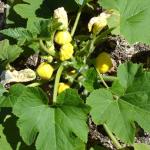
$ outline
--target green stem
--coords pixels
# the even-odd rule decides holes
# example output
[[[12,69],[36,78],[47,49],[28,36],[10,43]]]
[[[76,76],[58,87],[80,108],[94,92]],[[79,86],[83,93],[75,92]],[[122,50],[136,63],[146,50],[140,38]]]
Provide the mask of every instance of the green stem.
[[[104,86],[108,89],[109,89],[108,85],[107,84],[103,78],[102,74],[96,69],[99,76]]]
[[[91,41],[89,49],[89,54],[86,56],[89,57],[91,55],[95,48],[94,43],[95,39],[94,37]]]
[[[50,39],[51,38],[41,37],[39,38],[35,38],[32,40],[36,42],[40,40],[46,41],[49,41]]]
[[[54,50],[52,51],[53,50],[48,50],[46,46],[44,44],[42,40],[39,40],[41,48],[47,53],[51,55],[51,56],[55,56],[56,54]]]
[[[122,147],[118,141],[112,133],[106,124],[103,124],[103,126],[108,135],[113,142],[113,143],[117,149],[121,149]],[[99,73],[98,69],[97,71],[102,82],[104,86],[108,89],[109,89],[109,88],[103,77],[101,73]]]
[[[6,69],[7,70],[14,70],[14,68],[8,63],[7,62]]]
[[[106,76],[102,76],[105,82],[108,81],[112,82],[118,79],[116,78],[118,77],[112,76],[108,76],[104,75]]]
[[[86,5],[93,10],[94,10],[94,8],[91,4],[87,3]]]
[[[109,129],[107,125],[105,124],[103,124],[103,126],[108,135],[117,149],[122,149],[123,148],[115,137]]]
[[[56,103],[57,101],[57,93],[60,79],[63,69],[64,68],[63,65],[60,65],[60,66],[57,71],[54,85],[53,99],[53,103]]]
[[[77,14],[76,19],[74,23],[73,27],[71,31],[71,35],[73,38],[73,36],[75,32],[80,18],[82,10],[83,7],[81,5],[80,7]]]
[[[43,84],[43,82],[36,82],[26,85],[26,87],[34,87],[39,86]]]

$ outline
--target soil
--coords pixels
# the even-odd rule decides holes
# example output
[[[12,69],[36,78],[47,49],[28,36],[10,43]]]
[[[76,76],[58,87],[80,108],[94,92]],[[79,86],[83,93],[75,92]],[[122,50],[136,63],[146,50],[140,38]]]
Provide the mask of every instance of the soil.
[[[116,150],[108,136],[106,134],[102,126],[96,126],[92,121],[90,117],[89,119],[89,127],[90,131],[89,134],[88,138],[89,136],[88,143],[88,149],[93,146],[95,145],[99,145],[105,147],[109,150]]]

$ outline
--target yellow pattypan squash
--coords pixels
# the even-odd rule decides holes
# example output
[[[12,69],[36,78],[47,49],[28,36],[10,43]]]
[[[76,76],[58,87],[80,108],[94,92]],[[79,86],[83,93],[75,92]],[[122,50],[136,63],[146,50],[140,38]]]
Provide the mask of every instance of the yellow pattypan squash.
[[[54,70],[52,66],[49,64],[45,62],[41,63],[38,67],[36,71],[38,75],[39,75],[41,79],[48,80],[50,79],[52,75]]]
[[[96,68],[99,72],[103,74],[104,73],[108,72],[112,67],[113,65],[111,58],[109,54],[105,52],[103,52],[99,54],[96,59]]]

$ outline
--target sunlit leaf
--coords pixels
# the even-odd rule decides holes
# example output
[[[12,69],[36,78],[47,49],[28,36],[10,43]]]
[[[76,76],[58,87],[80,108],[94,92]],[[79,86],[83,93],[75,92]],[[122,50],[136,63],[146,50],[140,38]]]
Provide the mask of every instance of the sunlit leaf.
[[[13,110],[14,114],[19,117],[18,124],[19,130],[20,128],[20,133],[24,141],[29,145],[33,143],[36,138],[36,148],[39,150],[45,150],[49,149],[58,150],[83,150],[85,145],[84,146],[84,142],[87,142],[88,129],[86,124],[87,116],[89,110],[87,106],[83,102],[78,95],[74,90],[67,90],[58,96],[57,102],[58,100],[58,105],[49,107],[47,104],[48,103],[48,99],[42,90],[38,88],[26,88],[19,99],[16,103]]]
[[[105,8],[106,9],[112,9],[117,10],[120,14],[120,20],[116,14],[116,19],[118,18],[120,21],[120,34],[124,36],[130,43],[140,42],[144,42],[145,43],[150,44],[150,33],[149,35],[150,28],[149,23],[150,25],[149,15],[150,17],[150,1],[148,0],[110,0],[99,0],[99,4]],[[118,26],[118,22],[116,25]]]
[[[4,61],[8,63],[11,63],[12,62],[19,57],[19,56],[23,51],[21,48],[16,45],[9,45],[9,41],[7,40],[2,40],[4,41],[0,41],[0,61]]]
[[[118,80],[121,86],[120,87],[124,89],[124,94],[122,90],[121,90],[120,94],[114,93],[112,94],[110,90],[105,89],[101,89],[93,91],[87,99],[87,104],[89,104],[92,108],[91,114],[93,119],[96,124],[102,124],[106,123],[113,133],[123,141],[130,144],[134,143],[135,131],[135,126],[134,122],[137,122],[145,131],[150,132],[150,125],[149,127],[150,121],[150,72],[145,72],[142,70],[140,65],[130,63],[126,63],[121,65],[120,65],[118,69]],[[119,84],[117,86],[119,89]]]

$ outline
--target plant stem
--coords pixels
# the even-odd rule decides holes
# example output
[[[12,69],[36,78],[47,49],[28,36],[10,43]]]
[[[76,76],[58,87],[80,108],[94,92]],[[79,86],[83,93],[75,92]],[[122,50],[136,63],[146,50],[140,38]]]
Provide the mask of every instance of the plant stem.
[[[57,95],[58,87],[60,79],[63,69],[64,68],[62,64],[61,64],[57,71],[54,85],[53,99],[53,103],[56,103],[57,101]]]
[[[7,62],[6,69],[7,70],[14,70],[14,68],[8,63]]]
[[[34,87],[39,86],[44,82],[36,82],[26,85],[26,87]]]
[[[56,54],[54,50],[52,51],[53,50],[48,50],[46,46],[44,44],[42,40],[39,40],[41,48],[47,53],[51,55],[51,56],[55,56]]]
[[[112,81],[110,82],[117,80],[117,77],[113,76],[102,76],[105,82],[108,81]]]
[[[103,78],[102,74],[96,69],[99,76],[104,86],[108,89],[109,89],[108,85],[107,84]]]
[[[107,125],[105,124],[103,124],[103,126],[108,135],[113,142],[113,143],[117,149],[121,149],[122,147],[118,141],[109,129]]]
[[[80,6],[80,7],[77,14],[73,27],[71,31],[71,36],[73,36],[75,32],[80,18],[83,6]]]
[[[121,149],[122,147],[118,141],[112,133],[106,124],[103,124],[103,126],[108,135],[113,142],[115,146],[117,149]],[[97,71],[102,82],[104,86],[108,89],[109,89],[109,88],[103,77],[101,73],[97,70]]]

